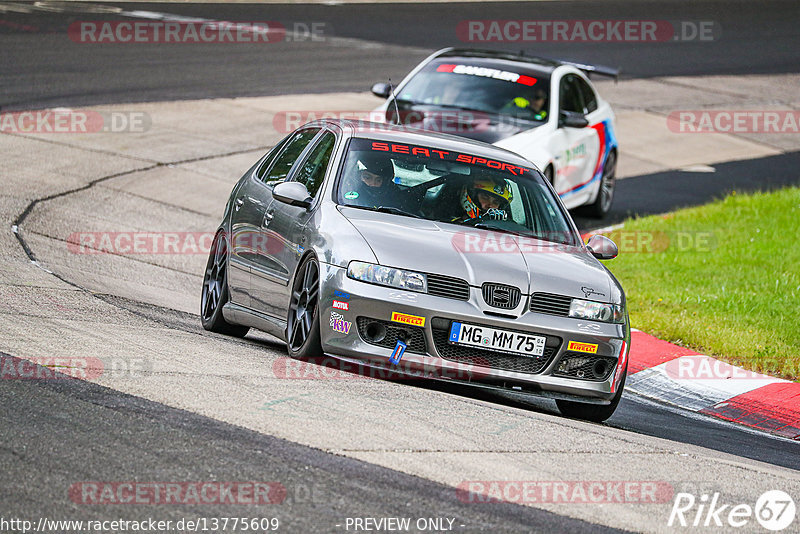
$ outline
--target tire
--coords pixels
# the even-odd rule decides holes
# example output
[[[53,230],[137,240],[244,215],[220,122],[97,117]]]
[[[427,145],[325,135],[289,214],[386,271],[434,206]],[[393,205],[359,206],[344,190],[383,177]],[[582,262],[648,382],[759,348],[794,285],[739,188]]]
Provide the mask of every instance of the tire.
[[[560,412],[567,417],[599,423],[603,422],[612,416],[616,409],[621,399],[627,375],[627,366],[625,372],[620,382],[619,389],[609,405],[598,405],[565,400],[555,400]]]
[[[587,210],[588,214],[596,218],[604,218],[609,212],[613,203],[616,180],[615,176],[617,160],[617,155],[615,150],[611,150],[608,155],[604,164],[598,193],[597,197],[593,203],[587,206]]]
[[[249,332],[249,327],[228,323],[223,316],[222,309],[229,299],[229,291],[227,277],[228,255],[228,246],[224,231],[219,231],[215,237],[209,255],[204,276],[200,310],[201,323],[204,329],[217,333],[237,337],[243,337]]]
[[[319,357],[323,355],[321,344],[319,318],[320,313],[319,298],[320,270],[316,257],[310,253],[300,265],[295,276],[290,297],[287,321],[286,341],[288,352],[291,357],[301,359]]]

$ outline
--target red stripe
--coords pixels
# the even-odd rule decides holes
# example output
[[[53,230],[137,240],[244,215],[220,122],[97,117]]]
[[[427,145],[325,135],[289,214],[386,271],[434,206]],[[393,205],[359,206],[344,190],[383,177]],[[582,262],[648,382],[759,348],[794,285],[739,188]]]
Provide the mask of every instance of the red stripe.
[[[517,83],[524,84],[522,85],[532,86],[536,84],[537,83],[537,79],[529,76],[524,75],[520,75],[518,79],[517,78]]]
[[[629,375],[683,356],[700,354],[690,350],[659,339],[644,333],[636,331],[631,333],[631,347],[629,357]]]
[[[603,157],[605,154],[605,125],[601,122],[590,127],[595,129],[598,135],[599,141],[598,158],[592,177],[594,177],[600,169],[603,162]]]
[[[768,385],[729,399],[714,406],[701,410],[700,413],[706,414],[796,440],[800,440],[800,383],[794,382],[781,382]]]
[[[597,131],[599,139],[598,159],[594,171],[588,180],[576,185],[565,191],[558,192],[559,196],[565,194],[582,187],[593,180],[602,162],[605,151],[605,130],[602,122],[589,126]]]
[[[618,363],[614,378],[611,387],[611,392],[616,392],[623,371],[625,367],[626,360],[629,354],[626,350],[627,346],[625,341],[623,341],[622,345],[618,359]]]
[[[451,72],[455,69],[456,65],[454,64],[442,64],[437,67],[437,72]]]

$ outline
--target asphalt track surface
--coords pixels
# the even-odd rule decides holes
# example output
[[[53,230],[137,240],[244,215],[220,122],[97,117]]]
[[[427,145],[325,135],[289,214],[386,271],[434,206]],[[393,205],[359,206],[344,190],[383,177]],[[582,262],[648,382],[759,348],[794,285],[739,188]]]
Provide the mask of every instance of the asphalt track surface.
[[[85,15],[39,12],[28,14],[0,13],[3,20],[38,27],[36,32],[1,25],[0,106],[3,110],[72,105],[348,90],[362,90],[384,75],[398,79],[430,50],[453,44],[455,24],[464,19],[517,18],[715,20],[725,35],[734,34],[739,38],[712,43],[676,43],[672,45],[542,44],[537,53],[621,66],[629,77],[673,75],[795,72],[800,62],[797,22],[800,14],[796,1],[759,4],[748,2],[576,2],[572,3],[291,6],[119,4],[124,7],[227,20],[325,21],[338,37],[362,39],[392,46],[390,55],[382,47],[357,49],[331,47],[328,55],[303,46],[275,45],[275,51],[254,47],[236,48],[126,45],[93,49],[87,45],[56,46],[64,40],[49,32],[63,32],[68,21],[86,19]],[[109,506],[78,510],[63,498],[63,487],[77,480],[279,480],[289,489],[289,507],[248,510],[251,516],[279,516],[291,533],[329,527],[345,517],[406,515],[455,517],[475,530],[516,531],[567,532],[604,532],[608,529],[533,508],[503,504],[462,506],[452,498],[452,488],[356,460],[333,455],[81,381],[65,380],[48,382],[6,381],[0,389],[1,426],[0,469],[8,482],[0,488],[3,515],[39,515],[42,509],[61,517],[114,518],[132,514]],[[716,165],[716,173],[666,172],[619,181],[615,210],[607,222],[616,222],[629,215],[658,213],[720,197],[729,190],[748,191],[798,184],[798,153],[762,159]],[[608,427],[697,445],[779,466],[800,469],[797,445],[708,419],[692,417],[636,397],[625,397]],[[207,507],[156,510],[162,518],[230,515],[230,509]],[[515,401],[433,383],[422,387],[519,406]],[[195,317],[179,315],[177,328],[202,333]],[[532,410],[553,414],[554,407],[545,401],[529,405]],[[170,312],[150,306],[146,312],[161,322]],[[576,217],[583,229],[598,223]],[[317,497],[308,497],[305,490],[316,484]],[[116,17],[92,14],[91,20]]]
[[[628,217],[644,216],[664,213],[678,209],[702,204],[723,198],[732,191],[743,192],[768,191],[800,184],[800,152],[791,152],[782,155],[743,161],[722,163],[714,166],[714,172],[667,171],[653,174],[633,177],[618,181],[614,203],[608,216],[601,222],[593,218],[582,217],[580,209],[574,211],[573,217],[581,231],[624,221]]]
[[[719,0],[702,2],[686,1],[651,2],[647,1],[385,4],[296,5],[124,3],[115,5],[130,12],[137,10],[230,21],[276,21],[289,28],[300,24],[325,23],[324,42],[295,41],[270,44],[117,44],[100,46],[66,41],[63,35],[72,21],[128,20],[132,19],[56,2],[54,10],[32,9],[29,14],[0,10],[0,36],[4,53],[0,57],[0,106],[3,110],[112,103],[367,90],[375,81],[398,80],[431,51],[448,46],[477,46],[527,51],[536,55],[603,64],[621,68],[624,77],[736,74],[773,74],[795,72],[800,62],[800,4],[793,1],[756,2]],[[459,21],[490,19],[591,20],[661,20],[673,22],[711,21],[714,25],[714,39],[709,41],[562,43],[471,43],[459,41],[457,30]],[[337,39],[363,40],[362,46],[339,46]]]
[[[357,460],[323,454],[317,450],[125,394],[81,380],[64,379],[47,381],[14,381],[0,389],[5,450],[14,450],[13,460],[1,463],[6,482],[0,490],[3,514],[34,519],[45,509],[51,518],[88,519],[104,518],[141,520],[144,516],[176,521],[185,518],[232,516],[230,504],[148,506],[147,513],[113,505],[97,505],[77,511],[73,502],[64,500],[64,488],[72,486],[78,472],[93,480],[136,480],[140,482],[178,480],[208,481],[212,480],[278,482],[285,488],[285,499],[278,504],[237,506],[237,516],[280,519],[280,531],[306,532],[343,530],[346,517],[404,517],[412,510],[421,516],[452,518],[458,531],[587,532],[622,532],[534,508],[500,503],[478,505],[457,500],[451,488]]]

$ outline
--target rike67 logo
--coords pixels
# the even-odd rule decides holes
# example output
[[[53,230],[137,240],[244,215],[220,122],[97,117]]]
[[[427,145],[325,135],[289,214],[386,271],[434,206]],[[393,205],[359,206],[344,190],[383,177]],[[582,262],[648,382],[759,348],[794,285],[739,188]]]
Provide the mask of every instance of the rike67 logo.
[[[780,490],[771,490],[762,494],[756,501],[754,506],[744,503],[737,504],[725,503],[717,491],[713,495],[703,494],[698,498],[690,493],[677,493],[668,521],[668,526],[697,528],[701,527],[720,528],[718,527],[739,528],[751,525],[754,518],[763,528],[773,532],[782,531],[794,523],[796,511],[795,502],[789,494]],[[747,531],[752,531],[752,525]]]

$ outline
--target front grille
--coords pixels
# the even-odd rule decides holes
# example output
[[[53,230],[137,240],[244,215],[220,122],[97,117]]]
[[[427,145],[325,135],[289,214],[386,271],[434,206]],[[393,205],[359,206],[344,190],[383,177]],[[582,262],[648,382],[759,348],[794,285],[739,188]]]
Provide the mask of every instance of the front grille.
[[[427,354],[427,348],[423,329],[418,327],[408,326],[400,326],[396,323],[364,317],[357,317],[356,321],[359,334],[364,341],[373,345],[389,348],[393,349],[403,333],[407,334],[411,338],[406,340],[407,346],[406,351],[421,354]],[[368,325],[373,322],[378,323],[386,328],[386,336],[380,341],[369,340],[366,333]]]
[[[482,286],[482,294],[485,302],[490,306],[503,309],[515,309],[519,303],[521,296],[520,290],[516,287],[493,283],[484,283]]]
[[[555,376],[561,376],[586,380],[599,381],[605,381],[614,370],[617,362],[616,358],[611,357],[595,356],[571,352],[567,352],[562,357],[554,373]]]
[[[435,274],[427,274],[428,293],[437,296],[454,299],[465,300],[469,300],[470,288],[467,282],[458,278]]]
[[[530,310],[535,312],[563,316],[568,316],[572,299],[572,297],[545,293],[534,293],[531,298]]]
[[[519,355],[506,354],[477,348],[448,344],[449,335],[447,330],[433,329],[432,333],[435,347],[439,355],[444,359],[466,364],[517,372],[533,374],[541,372],[556,352],[557,347],[545,347],[543,356],[537,357],[531,357]]]

